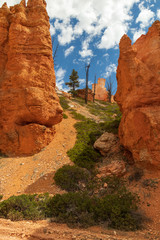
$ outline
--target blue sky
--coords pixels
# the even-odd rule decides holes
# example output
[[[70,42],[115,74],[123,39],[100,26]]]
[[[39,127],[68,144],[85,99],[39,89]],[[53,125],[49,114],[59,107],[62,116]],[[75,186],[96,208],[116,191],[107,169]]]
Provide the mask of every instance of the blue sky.
[[[118,45],[121,37],[126,33],[131,38],[132,42],[135,42],[137,38],[146,33],[153,22],[158,19],[160,20],[160,0],[81,0],[47,0],[47,10],[50,17],[50,22],[51,26],[50,30],[54,43],[53,49],[55,49],[57,43],[60,43],[55,61],[55,70],[57,82],[57,86],[65,91],[69,90],[65,84],[68,80],[73,68],[78,72],[80,83],[80,88],[85,88],[85,65],[90,62],[89,77],[89,88],[94,81],[95,73],[98,79],[100,77],[108,79],[110,75],[115,82],[115,89],[116,87],[116,70],[118,62],[119,52]],[[1,0],[0,7],[5,1],[10,6],[20,2],[17,0],[6,0],[8,1]]]

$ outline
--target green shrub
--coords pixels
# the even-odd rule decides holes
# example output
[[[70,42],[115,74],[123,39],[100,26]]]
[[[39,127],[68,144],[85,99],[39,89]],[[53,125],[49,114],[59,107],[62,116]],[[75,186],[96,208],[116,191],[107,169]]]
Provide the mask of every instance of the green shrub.
[[[109,227],[115,228],[121,230],[135,230],[139,228],[140,226],[140,222],[138,222],[135,218],[136,215],[134,214],[137,209],[137,206],[138,200],[137,196],[128,191],[124,188],[121,189],[121,190],[114,194],[110,194],[101,199],[99,207],[98,205],[96,211],[97,218],[98,218],[102,221],[107,221]]]
[[[84,122],[79,122],[75,124],[75,127],[77,131],[77,140],[74,146],[71,150],[68,151],[68,155],[73,162],[77,165],[81,167],[86,168],[89,170],[93,169],[95,165],[95,163],[99,161],[101,159],[101,155],[94,149],[93,145],[96,140],[101,134],[102,133],[99,128],[99,125],[97,124],[93,121],[86,119],[88,120],[82,121]]]
[[[0,195],[0,200],[4,199],[3,198],[3,195]]]
[[[48,200],[48,199],[47,195],[43,195],[43,198],[40,198],[36,195],[23,195],[25,194],[18,196],[13,196],[6,200],[0,203],[0,217],[1,217],[13,220],[14,221],[23,220],[36,220],[45,218],[46,204]]]
[[[66,110],[70,108],[70,107],[66,98],[62,96],[59,97],[60,100],[60,104],[64,111],[65,110]]]
[[[73,192],[81,189],[81,184],[87,185],[86,184],[88,183],[90,176],[89,172],[86,170],[77,166],[64,165],[62,168],[58,169],[56,173],[55,174],[54,179],[56,184],[63,189],[68,191],[72,191]]]
[[[103,131],[116,134],[118,133],[119,123],[120,125],[121,118],[117,119],[111,121],[108,121],[100,123],[100,126]]]
[[[96,198],[94,199],[91,198],[85,194],[79,193],[68,193],[66,194],[60,195],[58,194],[53,197],[50,201],[48,205],[48,207],[50,210],[50,217],[54,217],[56,222],[67,223],[68,225],[86,227],[93,225],[96,223],[94,219],[93,206],[95,206],[97,201]]]
[[[128,177],[129,182],[136,181],[136,182],[140,180],[143,176],[144,174],[143,169],[135,168],[133,173]]]
[[[140,221],[137,221],[135,212],[137,209],[137,197],[131,193],[126,191],[126,189],[122,189],[121,191],[115,194],[107,195],[103,198],[91,197],[84,193],[68,193],[61,195],[56,195],[49,201],[48,205],[48,209],[50,209],[50,217],[54,217],[55,221],[69,224],[75,226],[87,227],[93,225],[106,222],[108,225],[110,227],[122,230],[135,230],[140,228]]]
[[[67,115],[63,113],[63,118],[66,119],[69,117]]]
[[[77,113],[76,111],[72,109],[71,111],[70,111],[74,119],[82,121],[85,121],[86,119],[86,117],[81,114]]]

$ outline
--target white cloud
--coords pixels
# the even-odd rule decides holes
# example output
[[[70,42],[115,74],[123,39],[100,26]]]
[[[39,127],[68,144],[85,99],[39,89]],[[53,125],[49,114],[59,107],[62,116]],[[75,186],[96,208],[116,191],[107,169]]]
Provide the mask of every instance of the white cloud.
[[[96,47],[108,49],[111,48],[116,48],[118,44],[120,39],[124,33],[127,33],[131,22],[132,22],[133,18],[131,10],[135,3],[140,3],[139,5],[140,13],[137,18],[137,23],[140,23],[140,28],[138,32],[147,26],[151,24],[154,19],[154,13],[149,8],[145,8],[144,5],[147,2],[151,2],[151,0],[109,0],[80,0],[46,0],[47,4],[47,9],[50,19],[55,19],[54,26],[53,28],[52,24],[50,30],[52,35],[57,34],[60,45],[64,45],[69,44],[74,40],[84,34],[85,38],[82,45],[82,48],[79,52],[82,58],[91,57],[94,55],[89,45],[97,35],[100,39],[99,43]],[[1,0],[1,4],[6,1],[7,1],[8,5],[13,5],[21,0]],[[157,10],[157,16],[159,17],[160,13]]]
[[[149,26],[154,20],[154,16],[155,16],[154,12],[147,8],[145,8],[141,6],[141,11],[138,16],[136,20],[136,23],[139,23],[140,21],[140,28],[142,29]]]
[[[74,48],[76,47],[72,46],[65,50],[65,54],[64,52],[65,57],[69,56],[74,50]]]
[[[0,8],[3,4],[4,3],[6,2],[9,8],[10,5],[11,6],[16,5],[14,4],[19,4],[20,2],[20,0],[3,0],[5,1],[2,0],[0,4]]]
[[[84,41],[82,43],[82,49],[83,50],[79,51],[79,55],[80,54],[82,58],[91,57],[93,56],[93,53],[91,49],[87,49],[89,48],[89,44],[91,40],[91,37],[88,38]]]
[[[133,42],[134,42],[143,34],[145,34],[145,31],[142,29],[135,31],[133,37]]]
[[[98,36],[102,35],[99,44],[99,48],[104,48],[108,49],[114,47],[118,44],[120,39],[124,33],[127,33],[128,29],[128,22],[132,21],[132,16],[131,9],[134,3],[141,1],[139,0],[97,0],[80,0],[82,1],[76,0],[46,0],[47,4],[47,10],[49,15],[51,19],[55,18],[56,20],[51,32],[53,34],[56,32],[58,35],[58,40],[61,45],[69,44],[75,39],[84,33],[92,37],[90,40],[90,43],[92,41],[94,36]],[[82,44],[82,48],[79,54],[84,58],[88,56],[92,56],[93,54],[89,47],[85,48]],[[20,1],[7,0],[8,3],[13,5],[14,4],[20,2]],[[77,21],[73,25],[70,20],[74,18]],[[4,0],[0,0],[3,2]]]
[[[56,85],[59,89],[60,90],[64,90],[64,87],[63,86],[65,82],[64,78],[66,73],[66,70],[61,67],[59,68],[55,71],[56,79]],[[65,90],[66,92],[66,89]]]
[[[81,86],[82,85],[84,84],[86,80],[84,79],[78,79],[78,80]]]
[[[160,20],[160,9],[158,9],[157,12],[157,16]]]
[[[114,64],[110,64],[110,65],[106,67],[106,71],[104,75],[105,78],[107,78],[112,74],[110,73],[115,73],[116,72],[117,66]]]
[[[56,30],[55,32],[55,29],[51,23],[50,25],[50,32],[51,36],[55,34]]]

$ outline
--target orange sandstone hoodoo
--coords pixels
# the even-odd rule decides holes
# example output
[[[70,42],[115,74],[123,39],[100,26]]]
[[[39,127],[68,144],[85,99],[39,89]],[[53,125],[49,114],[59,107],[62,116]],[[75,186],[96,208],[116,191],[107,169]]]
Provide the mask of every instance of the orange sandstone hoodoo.
[[[31,155],[39,151],[47,145],[53,138],[55,131],[53,126],[62,120],[62,109],[59,103],[59,100],[55,92],[55,75],[52,54],[52,44],[51,42],[49,18],[46,9],[46,2],[43,0],[28,0],[27,7],[25,4],[25,0],[24,0],[19,4],[9,8],[4,4],[0,10],[0,152],[10,156],[14,156]]]
[[[98,100],[107,101],[108,99],[108,92],[105,87],[105,85],[106,79],[102,78],[98,78],[98,83],[96,84],[92,84],[92,90],[93,94],[95,91],[95,99]]]
[[[120,55],[118,63],[117,75],[118,87],[116,95],[116,100],[123,114],[119,129],[119,135],[121,144],[131,152],[135,161],[136,162],[144,167],[151,167],[160,168],[160,21],[155,21],[146,35],[142,35],[132,46],[131,41],[127,35],[123,36],[120,42]]]

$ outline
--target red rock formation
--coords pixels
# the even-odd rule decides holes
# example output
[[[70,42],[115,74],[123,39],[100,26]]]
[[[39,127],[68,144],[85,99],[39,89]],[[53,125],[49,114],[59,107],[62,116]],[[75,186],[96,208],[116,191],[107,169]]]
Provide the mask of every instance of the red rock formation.
[[[131,152],[135,161],[145,167],[149,166],[153,166],[160,169],[160,22],[156,21],[149,29],[148,33],[146,35],[142,35],[132,46],[131,41],[127,35],[123,36],[120,42],[120,55],[118,63],[117,75],[118,87],[116,95],[116,100],[123,114],[119,129],[119,135],[121,143]]]
[[[105,84],[106,80],[102,78],[100,78],[99,77],[98,82],[97,84],[92,84],[92,90],[93,94],[95,92],[95,99],[98,100],[107,101],[108,99],[108,93],[105,87]],[[95,91],[94,90],[95,88]]]
[[[61,121],[62,117],[62,110],[59,104],[58,98],[55,92],[55,76],[53,64],[51,38],[49,30],[50,26],[49,22],[49,18],[46,11],[46,2],[43,0],[28,0],[28,5],[25,7],[25,0],[9,9],[5,3],[0,10],[0,151],[11,156],[31,155],[39,151],[49,143],[52,139],[55,131],[53,126]]]
[[[83,89],[80,89],[76,90],[76,92],[77,96],[82,98],[85,99],[85,91],[87,90]],[[89,101],[93,101],[93,94],[91,89],[88,89],[88,99]]]

